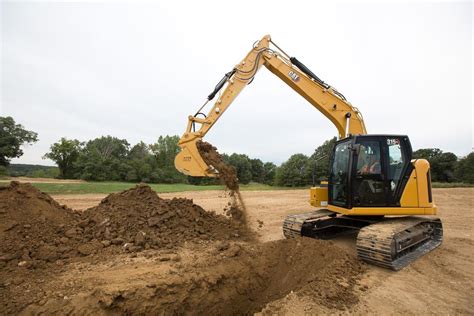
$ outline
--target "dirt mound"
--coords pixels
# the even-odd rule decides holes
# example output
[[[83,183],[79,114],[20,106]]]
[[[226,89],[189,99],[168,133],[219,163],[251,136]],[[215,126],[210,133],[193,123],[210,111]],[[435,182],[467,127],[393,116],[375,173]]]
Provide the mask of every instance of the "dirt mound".
[[[71,272],[71,276],[65,275],[63,279],[73,278],[77,288],[72,293],[68,282],[58,287],[58,284],[50,284],[61,293],[67,292],[68,301],[53,295],[41,305],[30,305],[25,312],[33,314],[44,313],[54,310],[71,312],[75,314],[107,314],[111,313],[142,314],[244,315],[264,310],[270,314],[277,314],[278,304],[268,304],[284,297],[291,293],[311,297],[315,305],[320,306],[321,310],[346,308],[358,302],[357,283],[365,268],[356,258],[339,249],[330,242],[302,238],[291,240],[283,240],[260,244],[217,243],[214,249],[199,247],[187,250],[192,254],[184,255],[182,261],[178,262],[156,260],[143,263],[143,259],[117,267],[117,263],[97,267],[93,278],[84,272]]]
[[[60,205],[47,195],[28,184],[13,183],[0,191],[1,246],[0,293],[1,313],[39,313],[106,314],[110,313],[145,314],[249,314],[263,310],[273,314],[279,311],[278,301],[293,292],[310,298],[323,309],[343,309],[357,302],[357,282],[365,267],[355,257],[336,247],[333,243],[304,238],[263,243],[245,242],[243,227],[227,217],[207,212],[191,200],[182,198],[162,199],[148,185],[138,185],[131,189],[108,196],[97,206],[78,213]],[[135,252],[130,254],[122,250]]]
[[[138,185],[134,188],[107,196],[98,206],[85,210],[82,214],[60,205],[49,196],[31,185],[13,182],[8,186],[0,189],[0,237],[3,241],[0,245],[0,267],[9,263],[12,267],[25,265],[31,269],[46,262],[54,262],[60,259],[66,259],[100,253],[107,247],[110,253],[124,250],[133,252],[151,248],[157,249],[178,247],[186,241],[221,240],[230,240],[250,236],[246,230],[233,222],[227,217],[206,211],[191,200],[182,198],[162,199],[147,185]]]
[[[113,244],[120,245],[132,251],[153,248],[174,248],[186,241],[195,240],[205,240],[226,239],[240,237],[244,232],[224,216],[206,211],[189,199],[182,198],[162,199],[147,185],[137,185],[136,187],[119,193],[109,195],[97,206],[84,211],[80,225],[83,229],[82,235],[99,240],[105,245]]]
[[[239,184],[236,170],[233,166],[229,166],[223,161],[223,157],[218,153],[217,148],[208,142],[198,141],[196,144],[199,151],[205,163],[215,169],[219,172],[219,177],[228,189],[231,197],[231,201],[226,210],[226,213],[234,219],[243,224],[247,224],[246,207],[239,190]]]
[[[68,208],[59,204],[48,195],[29,184],[12,181],[9,186],[0,188],[0,240],[0,265],[5,265],[6,262],[12,261],[16,264],[22,262],[26,264],[34,264],[35,260],[54,261],[66,255],[73,249],[65,244],[68,238],[63,238],[66,231],[74,226],[80,215]]]

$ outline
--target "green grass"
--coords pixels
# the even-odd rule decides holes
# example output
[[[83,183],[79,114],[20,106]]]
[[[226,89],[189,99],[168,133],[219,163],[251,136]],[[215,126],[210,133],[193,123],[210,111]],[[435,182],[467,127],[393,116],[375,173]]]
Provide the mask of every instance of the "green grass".
[[[82,183],[33,183],[33,185],[42,191],[51,194],[88,194],[86,193],[107,194],[122,191],[134,187],[137,183],[117,182],[86,182]],[[153,190],[159,193],[191,191],[225,190],[222,185],[202,185],[178,184],[150,184]],[[271,186],[263,184],[253,183],[240,186],[242,191],[288,190],[297,189],[305,189],[305,187],[292,188]],[[446,183],[432,182],[432,188],[447,188],[470,187],[474,187],[474,184],[460,183]],[[8,185],[7,181],[0,183],[0,186]]]
[[[122,191],[134,187],[137,183],[117,182],[86,182],[82,183],[31,183],[40,190],[49,194],[85,194],[90,193],[103,194],[107,194]],[[193,191],[224,190],[224,186],[220,185],[206,185],[172,184],[149,184],[153,190],[159,193]],[[275,190],[289,189],[291,188],[277,187],[255,183],[240,186],[242,191]],[[0,186],[9,184],[5,182],[0,184]]]

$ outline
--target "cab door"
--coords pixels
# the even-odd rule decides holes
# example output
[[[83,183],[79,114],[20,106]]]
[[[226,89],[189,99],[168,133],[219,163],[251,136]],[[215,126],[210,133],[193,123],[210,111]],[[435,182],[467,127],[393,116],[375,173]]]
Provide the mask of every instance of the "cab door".
[[[411,163],[412,153],[411,145],[407,136],[387,136],[385,140],[387,161],[386,165],[387,167],[386,177],[387,181],[387,195],[389,206],[400,206],[400,200],[405,186],[408,181],[413,168]]]
[[[386,147],[383,142],[384,138],[371,136],[356,137],[355,144],[357,149],[354,154],[351,176],[352,184],[352,207],[365,207],[388,206],[387,197],[386,159]]]
[[[352,139],[347,139],[336,143],[334,148],[331,163],[331,167],[328,186],[329,191],[328,192],[329,204],[344,207],[350,207],[350,179],[352,144]]]

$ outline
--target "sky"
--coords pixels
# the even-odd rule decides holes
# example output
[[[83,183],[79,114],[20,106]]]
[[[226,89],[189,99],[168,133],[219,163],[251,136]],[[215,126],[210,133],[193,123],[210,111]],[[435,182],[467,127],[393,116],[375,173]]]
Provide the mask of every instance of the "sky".
[[[447,3],[439,2],[357,3],[302,1],[298,2],[241,0],[237,2],[212,1],[96,2],[1,2],[0,116],[10,116],[25,127],[38,133],[40,141],[24,148],[24,156],[11,162],[53,165],[53,161],[42,159],[51,144],[63,137],[86,141],[106,134],[125,139],[132,145],[140,141],[153,144],[160,135],[182,135],[189,115],[195,112],[225,73],[231,70],[249,51],[254,42],[267,33],[286,52],[300,60],[322,79],[336,88],[363,113],[368,132],[375,134],[409,134],[413,149],[434,147],[463,156],[473,150],[472,54],[473,31],[471,2]],[[311,154],[316,147],[338,134],[332,123],[282,81],[262,67],[252,84],[245,89],[205,137],[222,152],[237,152],[279,164],[295,153]]]

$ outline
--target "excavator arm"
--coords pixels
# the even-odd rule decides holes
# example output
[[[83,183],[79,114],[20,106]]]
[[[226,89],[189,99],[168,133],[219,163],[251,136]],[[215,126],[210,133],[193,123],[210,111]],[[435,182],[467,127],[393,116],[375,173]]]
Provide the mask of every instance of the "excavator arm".
[[[199,153],[196,143],[204,137],[210,129],[227,109],[238,95],[252,80],[262,65],[272,72],[303,97],[330,120],[337,127],[339,138],[343,138],[349,135],[358,135],[367,134],[363,118],[360,112],[346,100],[342,94],[321,80],[305,66],[295,58],[290,57],[273,42],[270,36],[266,35],[259,41],[254,44],[252,49],[242,61],[231,71],[225,74],[224,78],[220,81],[196,114],[189,116],[186,130],[178,144],[181,150],[175,159],[175,168],[186,175],[214,177],[218,176],[218,172],[206,164]],[[201,112],[206,106],[222,90],[217,99],[207,115]]]

